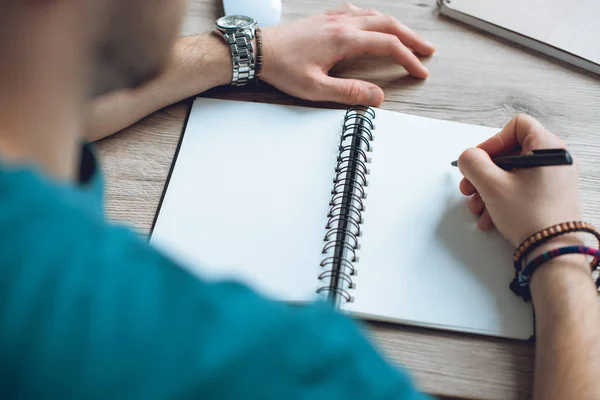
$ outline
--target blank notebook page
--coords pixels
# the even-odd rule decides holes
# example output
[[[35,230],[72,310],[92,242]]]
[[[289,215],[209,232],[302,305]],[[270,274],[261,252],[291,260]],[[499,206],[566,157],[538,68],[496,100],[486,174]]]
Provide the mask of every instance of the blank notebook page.
[[[460,172],[449,164],[465,149],[476,145],[496,133],[496,129],[436,120],[377,110],[376,127],[364,215],[363,235],[360,239],[361,247],[355,289],[350,291],[356,300],[342,306],[344,310],[366,318],[515,338],[526,339],[533,334],[532,308],[509,290],[508,286],[513,276],[512,247],[496,232],[483,233],[477,227],[477,218],[468,211],[466,198],[459,193]]]
[[[199,276],[214,279],[234,279],[245,283],[266,295],[288,301],[304,301],[314,298],[322,254],[323,240],[337,152],[337,144],[345,111],[311,109],[307,108],[198,98],[194,104],[176,162],[152,236],[152,243],[165,250]]]

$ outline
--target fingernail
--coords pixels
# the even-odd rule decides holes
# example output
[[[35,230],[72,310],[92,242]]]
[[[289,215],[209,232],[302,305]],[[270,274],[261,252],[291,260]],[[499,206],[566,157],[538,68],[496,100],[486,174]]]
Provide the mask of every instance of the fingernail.
[[[379,101],[380,92],[379,88],[373,87],[369,89],[370,97],[370,103],[373,104],[378,103]]]

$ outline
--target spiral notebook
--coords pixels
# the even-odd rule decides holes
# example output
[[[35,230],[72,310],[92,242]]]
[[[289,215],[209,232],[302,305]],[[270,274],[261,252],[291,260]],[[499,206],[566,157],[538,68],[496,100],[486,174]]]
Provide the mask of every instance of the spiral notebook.
[[[196,275],[209,280],[231,279],[245,283],[264,295],[286,302],[305,302],[321,299],[332,301],[340,311],[359,318],[528,340],[533,331],[532,309],[507,288],[513,276],[511,263],[512,249],[497,232],[480,232],[458,189],[459,171],[449,165],[464,149],[477,144],[496,133],[496,129],[419,117],[372,108],[354,107],[347,110],[332,110],[198,98],[192,107],[154,223],[151,243],[169,254]]]

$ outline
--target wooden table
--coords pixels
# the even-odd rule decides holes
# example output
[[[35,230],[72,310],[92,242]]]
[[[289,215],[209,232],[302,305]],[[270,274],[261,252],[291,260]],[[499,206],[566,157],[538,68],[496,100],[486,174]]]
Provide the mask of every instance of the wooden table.
[[[355,0],[358,6],[378,9],[382,12],[393,15],[422,34],[437,46],[437,54],[425,62],[432,75],[427,81],[420,81],[405,75],[401,69],[390,62],[365,58],[348,62],[336,69],[335,74],[371,80],[385,88],[386,100],[382,108],[424,116],[492,126],[503,126],[515,113],[527,113],[537,118],[551,130],[564,138],[580,162],[583,204],[586,219],[600,226],[600,209],[593,204],[600,196],[600,167],[597,162],[600,151],[600,81],[598,77],[438,16],[433,0]],[[453,397],[509,399],[530,397],[534,348],[527,343],[383,324],[372,324],[371,334],[391,359],[410,368],[422,389],[430,393]],[[157,207],[189,104],[179,103],[152,115],[126,130],[99,143],[99,151],[107,174],[107,212],[111,218],[132,224],[143,234],[147,234]],[[213,21],[223,12],[217,0],[193,0],[182,33],[188,35],[212,29]],[[226,88],[212,91],[209,95],[225,98],[303,104],[270,88],[264,88],[259,91],[230,93]],[[330,6],[324,0],[284,0],[284,21],[290,21],[319,12]]]

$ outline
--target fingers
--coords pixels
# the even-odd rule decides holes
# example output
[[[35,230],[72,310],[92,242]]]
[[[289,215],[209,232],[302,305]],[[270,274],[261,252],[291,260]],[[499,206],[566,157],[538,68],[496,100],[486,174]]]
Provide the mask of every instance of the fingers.
[[[468,205],[469,210],[474,214],[479,216],[480,215],[481,215],[485,208],[485,205],[479,193],[475,193],[469,200]]]
[[[494,228],[495,228],[495,224],[494,224],[490,215],[486,208],[484,209],[478,222],[478,227],[483,231],[488,231]]]
[[[374,84],[365,81],[349,79],[336,78],[324,75],[317,92],[312,100],[319,101],[330,101],[349,105],[362,104],[373,106],[378,106],[383,102],[384,96],[383,90]]]
[[[535,119],[527,115],[519,114],[512,119],[499,133],[477,146],[493,156],[508,154],[512,153],[521,149],[523,153],[529,153],[532,149],[547,148],[564,148],[565,144],[562,140],[548,131]]]
[[[479,148],[470,148],[461,154],[458,161],[458,167],[464,176],[484,198],[490,194],[496,192],[499,185],[505,180],[507,173],[494,164],[488,154],[483,150]]]
[[[362,9],[349,4],[340,8],[327,11],[326,14],[336,18],[344,18],[344,26],[357,28],[368,33],[379,33],[395,37],[396,41],[392,42],[390,38],[386,38],[387,44],[383,43],[382,37],[373,36],[360,46],[361,50],[359,53],[354,46],[349,46],[353,54],[349,56],[356,56],[367,53],[384,56],[392,56],[396,62],[404,66],[409,73],[420,78],[425,78],[429,75],[428,71],[410,49],[422,55],[431,55],[435,50],[434,46],[408,27],[397,21],[394,17],[384,16],[372,9]],[[377,45],[376,49],[370,48]]]
[[[478,227],[483,231],[487,231],[495,228],[495,224],[494,224],[482,198],[479,194],[480,193],[476,193],[469,199],[468,206],[469,209],[474,215],[479,216]]]
[[[365,31],[359,31],[352,40],[349,57],[354,57],[363,54],[369,54],[377,56],[390,56],[398,64],[402,65],[410,74],[420,78],[426,78],[429,74],[429,72],[417,57],[394,35],[384,33]]]
[[[343,6],[343,7],[326,11],[325,14],[330,15],[340,15],[342,14],[356,16],[368,16],[383,15],[377,11],[373,9],[362,9],[355,6],[351,4],[347,4]]]
[[[459,185],[459,189],[463,195],[467,196],[471,196],[472,195],[476,192],[476,188],[473,185],[468,179],[464,178],[463,178],[460,183]]]
[[[335,9],[332,9],[325,11],[325,14],[330,15],[335,15],[351,13],[355,11],[360,10],[361,9],[351,4],[344,4],[343,6]]]
[[[476,191],[474,186],[467,179],[463,179],[460,184],[461,192],[466,195],[472,195],[468,202],[468,208],[474,215],[479,216],[478,226],[481,230],[486,231],[493,229],[495,226],[480,194]]]
[[[392,16],[366,16],[361,18],[359,25],[362,30],[373,31],[390,34],[396,36],[405,45],[409,47],[421,55],[428,56],[434,53],[435,47],[411,29],[402,24],[393,17]]]
[[[479,193],[475,193],[469,200],[468,205],[468,209],[475,215],[479,217],[478,222],[478,227],[483,231],[487,231],[495,228],[495,224],[494,224],[482,198]]]

